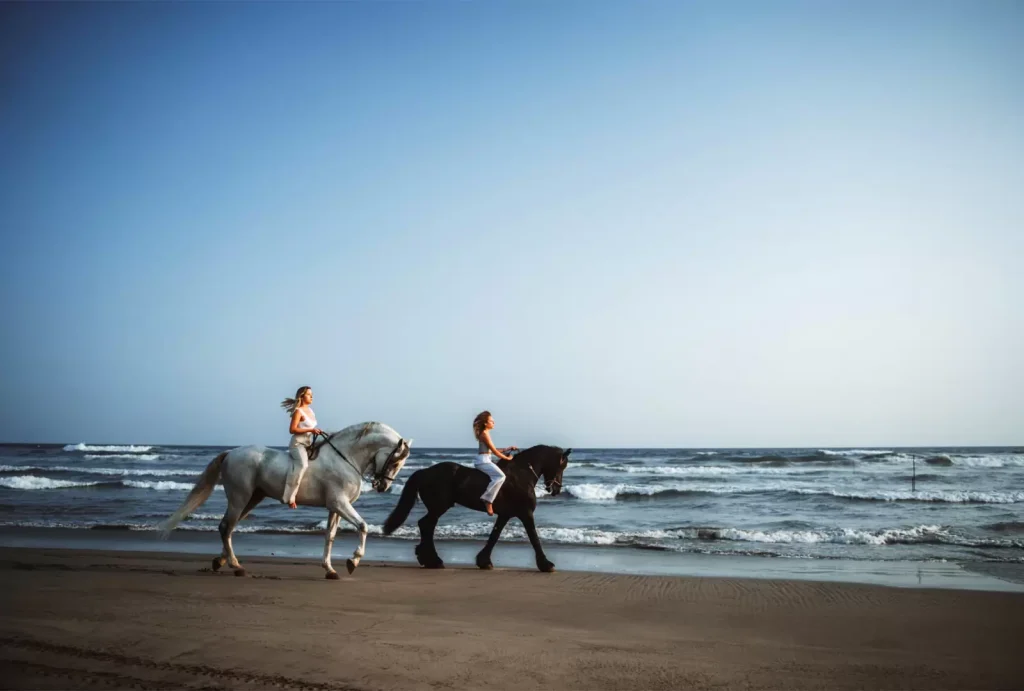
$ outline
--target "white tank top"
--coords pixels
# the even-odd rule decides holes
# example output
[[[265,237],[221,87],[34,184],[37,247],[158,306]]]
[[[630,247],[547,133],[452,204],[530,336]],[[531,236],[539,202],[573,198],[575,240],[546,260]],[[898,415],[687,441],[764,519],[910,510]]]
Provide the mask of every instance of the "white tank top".
[[[315,417],[315,413],[310,408],[308,415],[306,411],[300,408],[299,411],[302,419],[300,421],[298,427],[301,429],[311,430],[317,427],[317,421]]]

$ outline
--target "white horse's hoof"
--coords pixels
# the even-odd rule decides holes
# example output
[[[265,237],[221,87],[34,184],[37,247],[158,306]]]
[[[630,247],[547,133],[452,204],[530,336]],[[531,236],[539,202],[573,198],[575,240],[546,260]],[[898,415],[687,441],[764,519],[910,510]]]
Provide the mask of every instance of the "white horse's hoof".
[[[352,559],[348,559],[346,562],[346,567],[350,576],[359,564]]]
[[[325,574],[325,579],[332,580],[340,580],[340,576],[336,571],[332,570]]]

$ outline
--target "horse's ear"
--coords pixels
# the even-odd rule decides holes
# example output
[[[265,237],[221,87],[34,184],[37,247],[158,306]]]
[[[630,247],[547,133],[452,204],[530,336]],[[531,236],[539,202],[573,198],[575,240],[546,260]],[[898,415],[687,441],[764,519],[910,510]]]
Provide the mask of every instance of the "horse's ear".
[[[563,453],[563,458],[568,458],[571,453],[573,449],[571,448],[567,448]]]
[[[403,439],[404,442],[407,449],[411,449],[412,443],[413,443],[413,439]]]

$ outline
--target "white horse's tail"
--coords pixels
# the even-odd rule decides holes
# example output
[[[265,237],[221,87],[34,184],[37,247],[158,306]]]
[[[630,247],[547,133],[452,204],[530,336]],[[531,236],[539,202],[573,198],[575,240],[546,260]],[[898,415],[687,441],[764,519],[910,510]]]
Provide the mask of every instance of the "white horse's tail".
[[[160,525],[161,539],[167,539],[175,527],[183,520],[202,505],[210,496],[220,475],[222,463],[229,452],[222,452],[210,462],[187,497],[177,511]]]

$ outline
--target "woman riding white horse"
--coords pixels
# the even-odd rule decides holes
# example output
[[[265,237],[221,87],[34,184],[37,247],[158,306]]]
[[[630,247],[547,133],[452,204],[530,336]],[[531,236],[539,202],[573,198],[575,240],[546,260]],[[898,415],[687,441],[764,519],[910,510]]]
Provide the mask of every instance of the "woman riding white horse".
[[[346,428],[329,436],[320,446],[316,460],[302,476],[294,496],[296,503],[308,506],[323,506],[329,509],[322,565],[327,572],[326,578],[339,578],[331,564],[331,550],[339,520],[343,518],[357,528],[361,542],[347,563],[349,573],[353,572],[365,552],[367,525],[352,505],[360,495],[363,476],[372,474],[372,486],[379,492],[387,491],[410,454],[411,440],[406,440],[384,423],[369,422]],[[239,575],[245,574],[233,551],[231,536],[237,524],[265,497],[283,497],[286,480],[293,466],[289,454],[268,447],[246,446],[221,453],[208,465],[181,506],[162,526],[165,538],[183,520],[207,500],[219,479],[223,484],[228,506],[219,528],[223,546],[222,554],[213,560],[214,571],[227,564]]]
[[[293,509],[297,508],[295,497],[303,475],[308,467],[308,450],[312,445],[315,435],[320,435],[324,433],[318,426],[316,418],[310,406],[313,399],[312,387],[304,386],[298,389],[294,398],[287,398],[280,404],[291,416],[289,431],[292,435],[288,449],[293,462],[287,477],[281,501]]]

